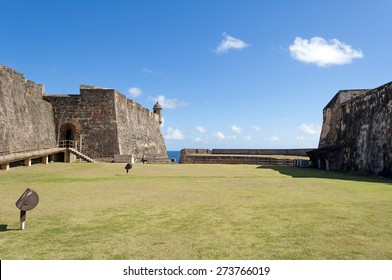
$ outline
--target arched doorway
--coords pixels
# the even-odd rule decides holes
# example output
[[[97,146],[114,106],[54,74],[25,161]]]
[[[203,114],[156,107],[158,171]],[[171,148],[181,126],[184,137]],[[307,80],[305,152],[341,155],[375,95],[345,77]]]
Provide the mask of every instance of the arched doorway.
[[[71,123],[64,123],[60,128],[60,132],[59,139],[62,145],[64,145],[68,147],[73,146],[74,146],[74,143],[77,139],[76,133],[77,131],[75,127],[76,126]]]

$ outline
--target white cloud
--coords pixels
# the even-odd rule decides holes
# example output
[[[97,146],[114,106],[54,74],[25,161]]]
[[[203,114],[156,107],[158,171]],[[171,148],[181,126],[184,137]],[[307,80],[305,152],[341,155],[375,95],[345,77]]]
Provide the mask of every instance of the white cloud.
[[[242,133],[243,129],[242,128],[235,125],[232,125],[231,127],[231,131],[234,133],[238,134]]]
[[[195,142],[199,143],[203,142],[206,143],[210,140],[209,139],[208,137],[201,138],[203,137],[198,137],[194,139]]]
[[[226,139],[226,136],[221,132],[217,132],[213,135],[219,140],[223,140]]]
[[[251,126],[252,129],[256,131],[261,131],[261,128],[258,126],[256,125]]]
[[[207,130],[203,127],[198,125],[197,127],[196,125],[196,130],[200,132],[201,133],[205,133],[206,131]]]
[[[162,108],[173,109],[177,108],[178,107],[184,107],[188,105],[187,103],[176,99],[168,99],[163,95],[159,95],[155,97],[149,97],[148,99],[153,102],[155,103],[157,101],[159,102],[162,107]]]
[[[252,124],[251,129],[257,132],[266,132],[271,130],[270,128],[266,127],[259,126],[257,125],[253,125]],[[275,131],[277,131],[276,128]]]
[[[165,121],[164,117],[161,117],[162,124],[161,122],[160,126],[163,127],[164,127],[165,123]]]
[[[128,94],[135,98],[141,96],[142,94],[142,90],[140,88],[136,87],[130,87],[128,90]]]
[[[240,50],[250,46],[243,41],[237,38],[235,38],[231,36],[224,32],[222,35],[223,37],[223,39],[219,45],[215,50],[216,53],[219,54],[227,53],[229,50],[234,49]]]
[[[363,54],[361,50],[354,50],[351,46],[336,39],[333,39],[328,41],[321,37],[316,36],[308,40],[300,37],[296,37],[293,43],[289,47],[290,53],[293,58],[302,62],[308,63],[315,64],[321,67],[331,65],[340,65],[347,64],[351,63],[353,59],[362,58]]]
[[[306,141],[306,138],[303,136],[297,136],[296,139],[300,141]]]
[[[183,133],[177,128],[168,127],[167,130],[167,131],[164,137],[167,140],[183,140],[185,138]]]
[[[153,75],[158,74],[158,75],[163,73],[163,71],[149,68],[145,67],[143,67],[142,69],[142,73],[143,72],[147,74]]]
[[[147,68],[143,67],[145,68],[142,68],[142,71],[145,73],[149,74],[153,74],[156,72],[154,70]]]
[[[276,142],[280,141],[280,138],[276,136],[273,136],[269,138],[269,141],[274,142]]]
[[[248,141],[250,141],[252,139],[251,136],[247,135],[249,136],[243,136],[243,140]]]
[[[305,124],[301,124],[298,128],[299,130],[308,134],[315,135],[319,134],[321,130],[321,128],[317,125],[312,124],[308,124],[304,123]]]

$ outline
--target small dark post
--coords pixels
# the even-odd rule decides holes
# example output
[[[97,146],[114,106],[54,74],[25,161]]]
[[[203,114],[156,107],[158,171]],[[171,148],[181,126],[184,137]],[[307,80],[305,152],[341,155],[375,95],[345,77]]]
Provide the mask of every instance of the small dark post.
[[[125,165],[126,173],[129,173],[129,171],[132,167],[132,164],[128,163],[127,163],[126,167]]]

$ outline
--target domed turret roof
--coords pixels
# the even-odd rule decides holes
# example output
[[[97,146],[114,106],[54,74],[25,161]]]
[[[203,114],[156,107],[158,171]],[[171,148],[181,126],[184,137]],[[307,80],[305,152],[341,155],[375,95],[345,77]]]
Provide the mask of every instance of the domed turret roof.
[[[157,101],[153,108],[156,109],[162,109],[162,107],[159,103],[158,101]]]

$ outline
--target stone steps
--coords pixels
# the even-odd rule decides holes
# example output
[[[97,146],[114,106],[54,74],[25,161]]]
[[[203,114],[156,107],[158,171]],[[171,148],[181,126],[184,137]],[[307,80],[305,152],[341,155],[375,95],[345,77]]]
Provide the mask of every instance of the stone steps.
[[[95,163],[97,162],[95,160],[80,152],[73,148],[68,148],[71,153],[73,153],[73,154],[78,156],[82,159],[88,162]]]

